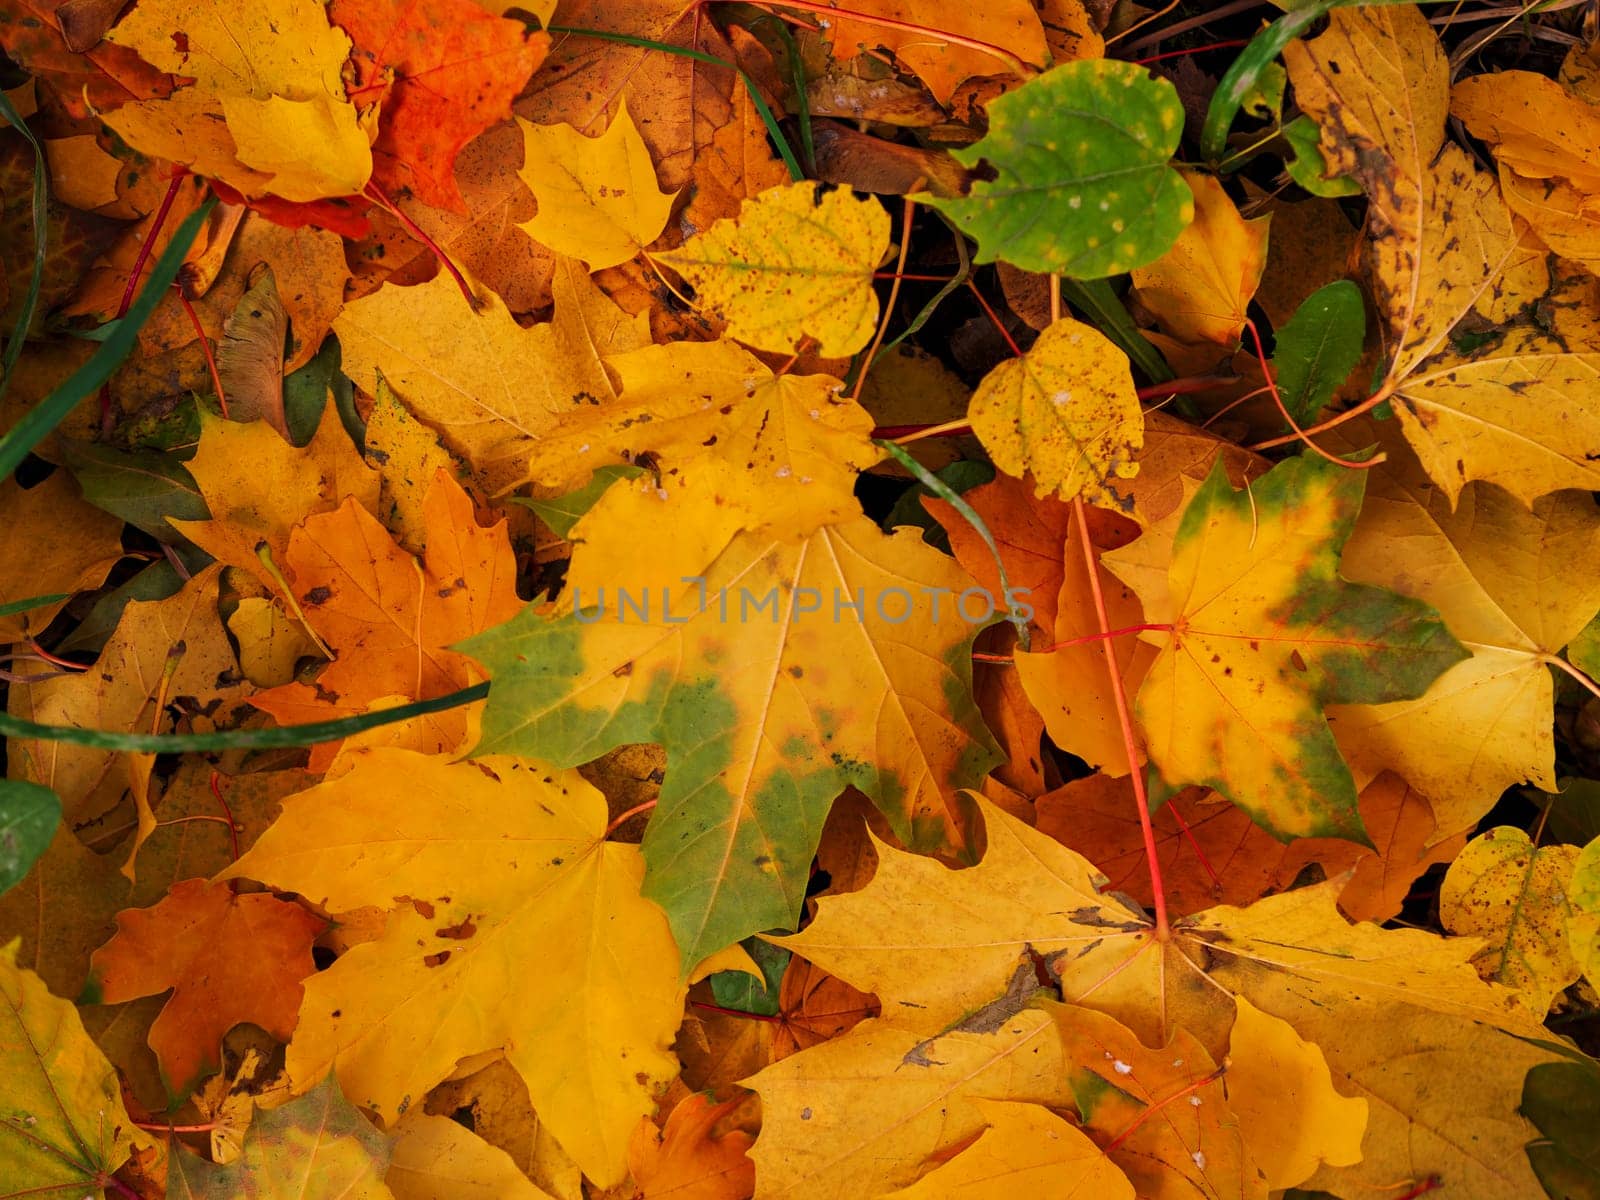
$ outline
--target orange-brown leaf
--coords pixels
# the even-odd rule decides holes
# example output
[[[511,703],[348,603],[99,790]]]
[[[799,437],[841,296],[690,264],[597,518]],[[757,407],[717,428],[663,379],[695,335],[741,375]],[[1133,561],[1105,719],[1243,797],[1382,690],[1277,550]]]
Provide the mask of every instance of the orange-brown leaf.
[[[424,503],[427,545],[421,562],[399,547],[374,517],[352,499],[333,512],[313,515],[292,533],[286,557],[296,596],[310,625],[336,656],[313,684],[291,683],[258,694],[252,702],[287,724],[366,712],[372,703],[392,697],[431,699],[469,684],[470,661],[447,646],[510,618],[520,607],[514,588],[515,563],[503,520],[488,528],[477,525],[471,498],[441,469]],[[312,769],[327,769],[337,746],[325,743],[313,750]],[[415,748],[433,751],[454,747],[434,744]]]
[[[645,1200],[743,1200],[752,1193],[755,1183],[755,1165],[745,1154],[754,1139],[746,1132],[736,1129],[713,1137],[714,1127],[744,1101],[741,1095],[717,1105],[698,1092],[685,1098],[672,1111],[658,1136],[653,1123],[642,1119],[629,1150],[629,1169]]]
[[[302,995],[301,981],[315,971],[310,948],[326,922],[298,905],[263,894],[236,895],[230,886],[193,878],[174,885],[164,899],[151,908],[124,910],[117,918],[118,932],[91,957],[91,986],[105,1003],[118,1003],[171,989],[172,995],[150,1029],[149,1041],[160,1062],[164,1080],[173,1096],[186,1096],[204,1075],[220,1069],[220,1039],[235,1025],[249,1021],[285,1042],[294,1030]]]

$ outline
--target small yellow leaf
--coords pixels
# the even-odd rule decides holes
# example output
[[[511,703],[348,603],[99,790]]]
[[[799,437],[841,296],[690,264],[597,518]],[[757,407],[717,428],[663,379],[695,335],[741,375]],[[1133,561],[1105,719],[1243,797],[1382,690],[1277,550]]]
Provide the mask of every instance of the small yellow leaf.
[[[1183,176],[1194,196],[1195,216],[1164,256],[1131,272],[1140,302],[1157,317],[1168,334],[1187,342],[1208,341],[1231,347],[1238,341],[1246,320],[1246,310],[1260,282],[1266,262],[1269,217],[1244,220],[1218,180],[1212,176],[1191,171]]]
[[[1573,958],[1568,934],[1569,906],[1567,892],[1579,851],[1571,845],[1534,846],[1523,829],[1500,825],[1473,839],[1451,865],[1440,888],[1440,919],[1451,932],[1485,939],[1485,944],[1472,960],[1482,976],[1520,990],[1530,1010],[1542,1018],[1557,993],[1579,978],[1579,965]]]
[[[1348,1166],[1359,1162],[1368,1115],[1367,1100],[1342,1096],[1334,1087],[1325,1056],[1319,1047],[1303,1039],[1288,1022],[1262,1011],[1240,994],[1235,997],[1237,1016],[1230,1034],[1229,1066],[1224,1080],[1228,1102],[1241,1121],[1252,1156],[1273,1191],[1296,1186],[1312,1176],[1320,1164]],[[1294,1121],[1283,1120],[1286,1105],[1296,1114]]]
[[[265,187],[271,194],[299,203],[360,192],[372,173],[371,147],[351,104],[323,95],[307,100],[292,100],[276,95],[263,100],[247,97],[222,96],[222,108],[240,163],[271,176]]]
[[[1100,331],[1066,317],[1045,330],[1027,354],[1001,363],[979,383],[968,412],[974,429],[998,467],[1012,475],[1033,474],[1040,497],[1053,490],[1067,500],[1081,495],[1086,502],[1108,508],[1127,508],[1112,481],[1131,478],[1138,470],[1135,456],[1143,441],[1143,417],[1126,358]]]
[[[216,559],[249,572],[270,590],[280,586],[257,552],[263,543],[279,571],[283,569],[291,530],[309,515],[335,507],[349,496],[371,511],[377,507],[379,478],[364,462],[342,426],[334,405],[329,403],[311,443],[303,450],[290,445],[265,421],[242,423],[215,418],[201,411],[199,447],[187,465],[212,515],[209,521],[172,521],[173,527]]]
[[[524,136],[524,164],[519,173],[538,203],[538,213],[519,227],[533,239],[559,253],[582,259],[594,271],[624,263],[657,238],[665,227],[676,194],[659,192],[650,154],[623,102],[610,126],[598,138],[586,138],[570,125],[538,125],[518,117]]]
[[[975,1143],[910,1186],[886,1195],[882,1200],[1011,1200],[1026,1195],[1049,1196],[1059,1200],[1134,1200],[1134,1188],[1124,1173],[1081,1130],[1041,1105],[980,1098],[972,1102],[989,1126]]]
[[[863,348],[874,335],[879,306],[872,284],[873,274],[889,249],[889,217],[877,200],[857,198],[845,189],[822,192],[817,184],[803,181],[772,189],[744,203],[737,220],[722,220],[678,250],[655,257],[678,271],[697,289],[697,301],[727,322],[729,335],[756,348],[782,352],[795,351],[805,337],[814,338],[823,357],[845,356]]]

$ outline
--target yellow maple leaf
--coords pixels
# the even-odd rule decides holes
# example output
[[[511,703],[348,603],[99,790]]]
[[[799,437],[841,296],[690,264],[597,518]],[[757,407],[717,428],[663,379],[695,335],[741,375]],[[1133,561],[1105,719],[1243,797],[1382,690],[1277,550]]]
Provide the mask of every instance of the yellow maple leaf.
[[[770,939],[879,998],[885,1020],[902,1029],[930,1035],[950,1027],[994,998],[1030,946],[1041,955],[1090,950],[1106,939],[1146,928],[1143,914],[1130,908],[1121,910],[1097,889],[1103,878],[1086,859],[1061,844],[1010,819],[986,821],[987,847],[978,865],[956,873],[931,858],[901,853],[874,837],[879,865],[867,889],[844,898],[821,900],[813,921],[798,934]],[[939,927],[901,944],[891,935],[896,922],[930,904],[941,912]],[[926,958],[936,947],[940,969],[928,970]]]
[[[1081,496],[1086,502],[1109,508],[1126,507],[1116,483],[1137,474],[1135,456],[1143,440],[1143,417],[1126,357],[1097,329],[1065,317],[1047,328],[1025,355],[1000,363],[982,380],[973,394],[969,411],[972,426],[998,467],[1013,475],[1032,474],[1041,497],[1053,490],[1065,500]]]
[[[442,434],[450,448],[466,458],[493,492],[508,490],[528,479],[528,461],[539,440],[556,426],[559,417],[582,405],[612,401],[617,393],[601,362],[602,355],[636,349],[650,344],[648,315],[630,317],[610,301],[572,260],[561,261],[554,277],[555,311],[550,322],[523,329],[496,294],[480,287],[475,310],[446,272],[415,288],[387,286],[346,306],[334,324],[343,352],[343,370],[364,390],[375,394],[379,373],[418,419]]]
[[[1564,61],[1560,82],[1530,72],[1509,71],[1462,80],[1452,91],[1452,113],[1465,123],[1472,134],[1494,146],[1503,196],[1512,210],[1530,224],[1540,240],[1562,257],[1583,262],[1592,273],[1600,262],[1600,235],[1594,218],[1600,203],[1600,157],[1591,141],[1600,134],[1600,101],[1585,92],[1579,46]]]
[[[845,356],[863,348],[873,336],[879,309],[872,276],[888,251],[889,217],[876,199],[859,199],[846,189],[822,190],[818,184],[802,181],[771,189],[742,204],[738,219],[723,219],[676,250],[655,256],[657,261],[676,268],[697,290],[697,302],[728,322],[728,334],[761,350],[796,351],[804,338],[814,339],[823,358]]]
[[[1366,1099],[1343,1096],[1334,1087],[1322,1049],[1302,1038],[1287,1021],[1262,1011],[1241,994],[1235,997],[1236,1018],[1230,1033],[1225,1086],[1228,1106],[1248,1132],[1250,1152],[1271,1191],[1296,1186],[1311,1177],[1322,1163],[1341,1168],[1359,1163],[1370,1107]],[[1298,1120],[1282,1120],[1284,1104],[1294,1107]]]
[[[623,101],[603,135],[590,139],[569,125],[538,125],[518,116],[524,139],[524,163],[519,173],[538,201],[537,215],[518,226],[532,238],[560,254],[583,260],[592,272],[617,265],[632,258],[663,232],[676,194],[658,191],[652,159]]]
[[[1450,72],[1436,34],[1415,5],[1334,9],[1327,32],[1308,42],[1293,42],[1284,53],[1300,105],[1319,122],[1322,150],[1331,170],[1360,180],[1369,196],[1368,253],[1388,364],[1378,395],[1392,402],[1402,430],[1430,475],[1453,501],[1468,480],[1492,480],[1527,502],[1560,488],[1594,489],[1600,482],[1600,412],[1588,399],[1600,362],[1600,339],[1589,325],[1555,334],[1518,310],[1547,289],[1547,272],[1537,250],[1523,246],[1493,177],[1478,170],[1462,149],[1444,142]],[[1496,336],[1454,346],[1450,334],[1462,321],[1496,324]]]
[[[512,758],[490,757],[459,764],[399,749],[361,752],[345,774],[285,801],[283,816],[223,878],[251,878],[306,895],[336,914],[373,904],[391,909],[381,938],[354,947],[309,981],[286,1065],[297,1090],[315,1085],[332,1066],[346,1091],[391,1122],[471,1054],[502,1048],[526,1084],[540,1117],[592,1180],[609,1187],[624,1178],[631,1132],[653,1106],[651,1089],[676,1073],[669,1047],[685,999],[675,948],[662,911],[638,894],[644,866],[637,847],[604,841],[606,803],[579,775]]]
[[[1236,345],[1244,327],[1248,308],[1264,272],[1270,216],[1244,220],[1218,178],[1189,170],[1182,175],[1194,196],[1195,217],[1161,258],[1130,272],[1141,304],[1153,312],[1167,333],[1186,342],[1208,341],[1227,346]]]
[[[1042,1106],[1005,1100],[976,1099],[972,1102],[987,1126],[976,1142],[908,1187],[886,1194],[881,1200],[1005,1200],[1027,1194],[1050,1195],[1062,1200],[1136,1200],[1132,1183],[1079,1128]]]
[[[349,497],[370,511],[377,511],[380,478],[368,467],[342,427],[334,406],[328,403],[312,441],[303,449],[292,446],[265,421],[242,423],[221,419],[201,410],[199,445],[186,465],[211,513],[209,521],[171,521],[180,533],[218,560],[249,572],[268,590],[280,590],[282,571],[292,529],[310,514],[331,509]]]
[[[136,100],[103,115],[103,120],[137,150],[188,165],[195,173],[222,180],[246,196],[272,195],[296,202],[360,193],[372,171],[370,141],[354,106],[346,100],[340,72],[352,46],[346,34],[330,24],[325,9],[313,0],[275,0],[242,8],[215,0],[160,0],[134,9],[106,34],[109,41],[131,48],[156,68],[194,79],[165,99]]]
[[[1531,508],[1492,485],[1471,483],[1452,499],[1431,481],[1390,425],[1360,425],[1338,441],[1351,447],[1380,442],[1389,459],[1369,472],[1366,498],[1341,561],[1341,572],[1353,581],[1395,589],[1435,606],[1472,657],[1449,668],[1421,698],[1371,706],[1335,706],[1328,711],[1334,734],[1361,783],[1390,768],[1431,799],[1442,836],[1471,828],[1509,787],[1525,782],[1555,791],[1554,688],[1547,662],[1572,640],[1600,607],[1600,579],[1570,566],[1600,554],[1600,511],[1590,497],[1569,490],[1537,500]]]

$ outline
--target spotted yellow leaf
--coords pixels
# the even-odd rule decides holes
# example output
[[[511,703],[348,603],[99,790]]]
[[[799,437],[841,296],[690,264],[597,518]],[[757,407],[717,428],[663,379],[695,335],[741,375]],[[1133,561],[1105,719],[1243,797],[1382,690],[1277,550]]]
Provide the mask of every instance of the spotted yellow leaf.
[[[879,201],[854,197],[848,190],[823,191],[816,183],[798,182],[769,190],[744,204],[737,219],[723,219],[678,250],[656,256],[658,261],[677,269],[696,289],[696,301],[727,322],[729,335],[761,350],[792,351],[808,336],[825,358],[848,355],[864,347],[874,334],[879,305],[872,284],[873,273],[888,251],[889,219]]]

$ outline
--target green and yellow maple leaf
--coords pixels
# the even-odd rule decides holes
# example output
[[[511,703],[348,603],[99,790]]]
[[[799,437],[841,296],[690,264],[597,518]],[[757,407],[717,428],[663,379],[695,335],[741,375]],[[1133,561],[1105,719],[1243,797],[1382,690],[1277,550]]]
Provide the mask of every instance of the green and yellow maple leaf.
[[[134,1124],[125,1109],[115,1069],[90,1039],[72,1003],[51,995],[37,975],[16,965],[17,944],[0,947],[0,1077],[5,1081],[0,1100],[0,1196],[83,1195],[102,1192],[111,1176],[136,1151],[154,1145]]]
[[[969,648],[977,627],[993,615],[971,606],[976,624],[954,607],[968,580],[950,560],[923,545],[913,530],[886,536],[864,518],[815,530],[803,538],[737,532],[743,519],[702,491],[655,488],[644,479],[615,484],[572,532],[579,541],[567,574],[567,597],[553,613],[528,608],[518,618],[460,644],[484,665],[493,681],[477,753],[518,753],[572,766],[630,742],[660,742],[668,751],[666,782],[643,844],[649,870],[645,892],[668,911],[686,968],[752,932],[795,923],[823,820],[833,799],[850,783],[873,796],[900,835],[923,849],[962,841],[960,815],[949,807],[953,788],[975,784],[995,761],[991,740],[971,700]],[[640,541],[635,531],[667,525],[681,532],[672,539]],[[942,619],[934,620],[932,604],[943,600]]]
[[[1182,513],[1163,595],[1142,594],[1147,621],[1171,623],[1171,633],[1146,634],[1162,648],[1138,693],[1137,710],[1151,761],[1169,785],[1200,784],[1226,795],[1276,836],[1337,836],[1366,841],[1357,809],[1357,790],[1321,709],[1331,703],[1373,703],[1419,697],[1438,675],[1468,655],[1428,605],[1384,590],[1347,583],[1338,576],[1338,553],[1355,523],[1365,483],[1362,476],[1307,455],[1278,465],[1243,491],[1234,491],[1219,463]],[[1120,555],[1113,552],[1102,559],[1115,572]]]

